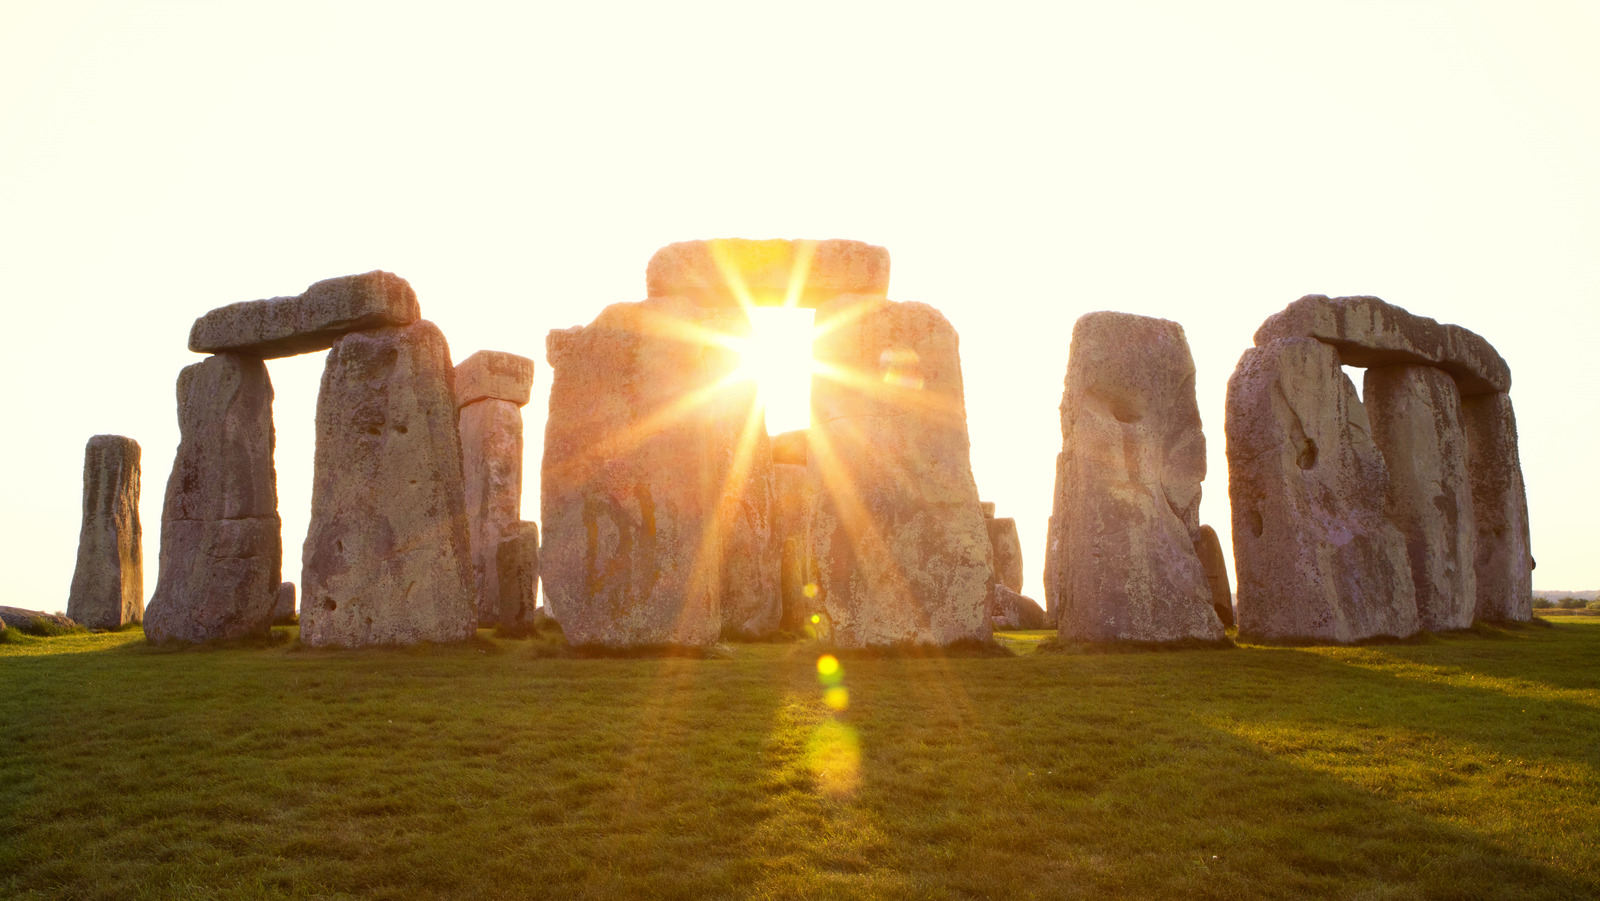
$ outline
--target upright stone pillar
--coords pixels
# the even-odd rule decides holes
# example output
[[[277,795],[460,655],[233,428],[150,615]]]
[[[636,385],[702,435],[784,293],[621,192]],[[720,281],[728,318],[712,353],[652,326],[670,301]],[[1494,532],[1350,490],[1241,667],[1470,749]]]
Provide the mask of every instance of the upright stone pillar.
[[[1468,460],[1467,468],[1473,502],[1474,542],[1474,572],[1476,583],[1476,616],[1483,620],[1524,622],[1532,619],[1532,560],[1527,501],[1520,460],[1515,415],[1508,393],[1486,393],[1462,399],[1462,419],[1467,438]]]
[[[722,572],[726,531],[718,513],[729,473],[720,445],[712,395],[725,362],[717,348],[684,336],[699,333],[701,312],[680,297],[610,305],[588,326],[551,332],[546,344],[552,379],[541,476],[541,576],[546,600],[570,644],[612,647],[708,646],[716,642],[722,629]]]
[[[88,440],[85,453],[82,518],[76,565],[67,606],[67,617],[90,629],[115,629],[142,619],[144,608],[141,529],[138,510],[140,490],[140,447],[133,439],[114,435],[97,435]]]
[[[463,487],[461,451],[449,350],[443,335],[431,322],[419,321],[410,325],[350,333],[338,339],[328,354],[319,395],[311,518],[303,553],[301,639],[305,644],[348,646],[458,641],[471,637],[475,629],[471,554]]]
[[[1466,629],[1474,619],[1476,600],[1473,503],[1468,476],[1468,448],[1462,423],[1461,400],[1455,381],[1443,370],[1430,366],[1400,364],[1367,369],[1362,397],[1372,428],[1371,436],[1383,454],[1390,476],[1390,518],[1404,536],[1416,595],[1419,628],[1431,631]]]
[[[520,521],[506,531],[496,550],[500,606],[497,619],[503,633],[514,636],[534,632],[539,580],[539,530],[536,522]]]
[[[1061,411],[1063,448],[1052,518],[1058,633],[1065,639],[1099,642],[1221,641],[1225,632],[1212,606],[1211,589],[1195,549],[1202,481],[1205,475],[1205,445],[1194,390],[1194,366],[1181,326],[1171,321],[1114,312],[1096,312],[1081,317],[1074,327]]]
[[[1382,454],[1373,442],[1366,411],[1340,366],[1338,350],[1311,338],[1282,338],[1245,351],[1229,381],[1226,406],[1227,451],[1240,635],[1271,639],[1352,642],[1376,636],[1405,637],[1417,631],[1416,599],[1404,539],[1386,515],[1389,474]]]
[[[1211,589],[1212,606],[1224,628],[1232,628],[1235,624],[1231,587],[1226,567],[1225,557],[1218,535],[1210,525],[1201,525],[1195,540],[1195,550],[1204,570]]]
[[[991,634],[986,609],[991,582],[991,549],[972,472],[956,331],[936,309],[923,304],[894,302],[877,295],[844,295],[819,307],[814,356],[821,370],[841,377],[815,376],[812,383],[813,424],[809,432],[808,464],[819,493],[812,527],[823,610],[831,625],[833,641],[843,647],[907,644],[947,645],[962,640],[988,640]]]
[[[455,387],[458,406],[467,517],[472,548],[477,622],[481,628],[499,622],[500,603],[497,558],[499,542],[512,532],[519,521],[522,486],[523,430],[521,408],[529,402],[534,375],[534,362],[528,358],[497,351],[478,351],[455,367]]]
[[[271,385],[264,362],[259,358],[224,351],[183,369],[178,380],[178,414],[181,437],[164,500],[158,582],[143,623],[149,640],[197,642],[268,634],[281,578],[281,524],[277,511]]]
[[[998,518],[988,515],[984,520],[990,543],[994,564],[994,580],[1019,594],[1024,574],[1021,544],[1014,518],[1006,517]]]

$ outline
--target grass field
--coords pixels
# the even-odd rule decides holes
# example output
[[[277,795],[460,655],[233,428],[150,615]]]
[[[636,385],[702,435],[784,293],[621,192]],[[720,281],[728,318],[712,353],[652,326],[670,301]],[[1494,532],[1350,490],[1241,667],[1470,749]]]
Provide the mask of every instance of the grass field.
[[[292,644],[176,653],[151,649],[137,630],[0,642],[0,898],[1223,898],[1591,898],[1600,896],[1600,621],[1576,618],[1551,625],[1450,635],[1402,645],[1071,654],[1036,650],[1041,633],[1003,635],[1017,657],[841,658],[839,671],[822,678],[815,644],[735,645],[723,659],[572,659],[548,641],[480,641],[464,647],[321,653]]]

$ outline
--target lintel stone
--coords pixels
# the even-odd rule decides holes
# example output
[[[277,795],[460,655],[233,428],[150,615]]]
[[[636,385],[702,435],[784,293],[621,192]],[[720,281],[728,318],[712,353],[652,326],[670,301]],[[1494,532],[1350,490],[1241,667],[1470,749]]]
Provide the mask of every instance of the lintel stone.
[[[195,320],[189,339],[189,350],[202,353],[233,352],[266,360],[329,349],[342,336],[350,332],[410,324],[420,320],[420,308],[415,292],[403,278],[383,270],[344,276],[316,282],[300,295],[242,302],[215,309]]]

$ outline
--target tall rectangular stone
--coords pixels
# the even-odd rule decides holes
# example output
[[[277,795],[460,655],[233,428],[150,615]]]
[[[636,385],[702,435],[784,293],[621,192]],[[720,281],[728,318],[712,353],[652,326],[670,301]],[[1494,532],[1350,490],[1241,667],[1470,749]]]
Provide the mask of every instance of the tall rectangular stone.
[[[143,622],[150,640],[194,642],[267,635],[281,581],[281,524],[277,509],[271,381],[261,358],[221,352],[184,369],[177,380],[180,440],[164,499],[158,581]]]
[[[1307,338],[1285,338],[1245,351],[1229,381],[1226,405],[1226,427],[1239,631],[1242,636],[1279,640],[1351,642],[1378,636],[1405,637],[1417,632],[1416,598],[1404,538],[1387,516],[1388,468],[1372,437],[1368,417],[1332,346]]]
[[[533,360],[503,352],[480,350],[455,367],[455,387],[461,442],[466,506],[472,552],[477,623],[482,627],[497,624],[501,605],[496,557],[501,539],[519,523],[522,488],[523,422],[520,407],[529,400],[534,369]]]
[[[475,627],[471,555],[464,496],[461,451],[449,348],[435,324],[421,320],[413,325],[347,334],[334,345],[326,361],[318,401],[311,517],[303,552],[300,640],[308,645],[364,646],[458,641],[472,637]]]
[[[1476,605],[1473,504],[1468,475],[1468,447],[1462,423],[1462,403],[1457,385],[1447,373],[1435,367],[1403,364],[1367,369],[1362,397],[1371,424],[1373,440],[1383,453],[1390,476],[1389,515],[1404,537],[1416,594],[1419,628],[1431,631],[1466,629],[1472,624]]]
[[[1532,617],[1532,559],[1526,491],[1521,466],[1514,409],[1508,394],[1487,394],[1462,399],[1462,419],[1467,438],[1468,457],[1467,468],[1473,502],[1474,556],[1478,618],[1493,621],[1529,621]]]
[[[115,629],[142,619],[144,608],[142,557],[142,535],[138,511],[140,490],[140,447],[133,439],[114,435],[97,435],[88,440],[85,452],[82,517],[76,564],[67,606],[67,617],[90,629]]]
[[[809,429],[807,459],[818,494],[812,528],[822,609],[834,642],[845,648],[906,644],[946,645],[963,640],[987,641],[991,634],[986,606],[992,581],[990,546],[972,473],[957,334],[941,313],[925,304],[896,302],[869,295],[845,295],[826,302],[818,309],[813,353],[819,370],[812,382],[813,426]]]

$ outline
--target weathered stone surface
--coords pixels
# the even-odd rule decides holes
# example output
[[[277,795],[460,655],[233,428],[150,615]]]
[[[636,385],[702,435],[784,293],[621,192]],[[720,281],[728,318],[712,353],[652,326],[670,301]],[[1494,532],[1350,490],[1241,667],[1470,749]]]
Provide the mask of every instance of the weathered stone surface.
[[[85,452],[82,517],[76,564],[67,606],[67,616],[91,629],[114,629],[142,619],[144,606],[142,555],[142,535],[139,514],[141,448],[133,439],[114,435],[97,435],[89,439]]]
[[[1061,410],[1063,445],[1051,525],[1055,587],[1058,631],[1063,638],[1086,641],[1172,642],[1188,640],[1219,641],[1225,634],[1212,605],[1210,586],[1194,547],[1205,462],[1205,443],[1194,392],[1194,366],[1181,325],[1170,321],[1114,312],[1097,312],[1080,317],[1074,328]]]
[[[1307,295],[1267,319],[1253,336],[1256,347],[1281,338],[1294,337],[1314,338],[1337,347],[1342,364],[1365,367],[1410,364],[1435,365],[1448,371],[1457,381],[1462,396],[1508,391],[1512,382],[1508,365],[1484,338],[1464,328],[1416,315],[1375,297],[1363,296],[1330,298],[1324,295]]]
[[[496,619],[503,630],[511,634],[525,634],[537,631],[538,584],[539,580],[539,529],[535,522],[521,521],[506,531],[496,550],[499,608]]]
[[[726,312],[701,310],[679,297],[608,306],[588,327],[552,332],[547,342],[552,382],[542,465],[541,566],[546,602],[571,644],[611,646],[708,646],[716,641],[723,626],[724,574],[729,547],[741,544],[734,524],[723,519],[742,507],[757,446],[748,445],[746,473],[733,472],[728,430],[742,430],[755,394],[751,383],[727,385],[730,395],[716,395],[710,387],[736,364],[728,350],[680,338]],[[730,424],[729,410],[741,410],[745,416]],[[772,593],[776,594],[776,562],[772,562]]]
[[[1195,540],[1195,550],[1210,585],[1212,606],[1224,628],[1232,628],[1235,624],[1232,599],[1232,591],[1226,567],[1225,556],[1218,535],[1210,525],[1201,525]]]
[[[1389,516],[1405,539],[1415,592],[1419,627],[1433,632],[1470,627],[1475,614],[1474,519],[1468,471],[1468,453],[1458,388],[1449,375],[1433,366],[1396,365],[1367,369],[1362,394],[1376,445],[1383,453],[1390,477]]]
[[[343,335],[356,331],[415,323],[421,316],[416,295],[407,281],[389,272],[375,271],[363,274],[344,276],[316,282],[300,295],[242,302],[218,308],[197,319],[192,327],[188,346],[191,351],[207,353],[233,352],[268,359],[326,350]]]
[[[986,608],[991,580],[991,551],[972,474],[957,337],[949,322],[931,306],[860,296],[837,298],[818,309],[814,357],[821,365],[866,376],[866,383],[815,378],[812,387],[813,425],[809,432],[808,465],[819,491],[812,527],[823,609],[836,645],[854,647],[908,643],[944,645],[963,640],[987,640],[990,630]]]
[[[754,395],[750,390],[726,390],[711,406],[709,421],[714,469],[725,473],[716,522],[722,534],[721,605],[723,632],[731,637],[754,639],[768,637],[778,630],[783,612],[780,581],[780,548],[772,529],[773,503],[773,452],[761,418],[750,417]]]
[[[449,351],[443,335],[432,322],[420,321],[408,326],[348,334],[336,343],[327,357],[319,395],[311,518],[302,558],[301,642],[312,645],[353,646],[465,640],[474,634],[472,566],[464,497],[461,452]]]
[[[510,402],[518,407],[525,406],[530,400],[535,368],[534,360],[506,352],[483,350],[471,355],[455,367],[455,388],[458,408],[486,399],[491,399]]]
[[[1332,346],[1308,338],[1288,338],[1245,351],[1228,384],[1226,422],[1239,634],[1266,639],[1350,642],[1376,636],[1408,636],[1417,630],[1416,601],[1404,539],[1385,514],[1389,475],[1383,456],[1372,440],[1368,417]]]
[[[273,455],[275,437],[271,413],[273,391],[264,363],[258,358],[223,352],[183,369],[177,386],[180,441],[166,489],[157,585],[143,622],[149,640],[195,642],[262,635],[268,633],[281,577],[282,550]]]
[[[772,533],[779,550],[779,579],[782,610],[781,627],[790,631],[801,632],[811,616],[821,612],[816,563],[812,549],[811,519],[817,493],[810,470],[803,464],[775,463],[772,469],[773,491]]]
[[[991,616],[993,629],[1002,630],[1036,630],[1049,628],[1044,609],[1034,600],[1020,594],[1001,584],[996,584],[991,600]]]
[[[802,466],[806,464],[807,445],[808,441],[806,430],[795,430],[771,436],[772,459],[775,464],[790,464]]]
[[[649,297],[684,296],[703,306],[739,306],[742,286],[749,300],[759,305],[782,305],[794,282],[797,306],[814,309],[834,297],[845,294],[886,295],[889,277],[889,255],[885,248],[848,240],[799,241],[783,240],[720,239],[674,243],[658,250],[647,267],[647,286]]]
[[[7,606],[0,606],[0,627],[14,628],[26,634],[50,634],[57,631],[75,629],[79,624],[69,617],[45,612]]]
[[[984,519],[993,555],[995,581],[1004,585],[1014,592],[1020,592],[1023,578],[1023,566],[1022,551],[1015,518],[988,518]]]
[[[994,519],[996,512],[996,504],[993,502],[980,502],[980,512],[985,519]]]
[[[297,588],[294,582],[285,581],[280,584],[277,594],[277,599],[272,618],[272,625],[284,625],[293,624],[297,619]]]
[[[484,398],[459,409],[459,425],[467,518],[472,554],[476,618],[479,626],[491,626],[498,621],[500,607],[498,573],[496,558],[499,542],[519,523],[522,490],[523,424],[521,409],[511,401]]]
[[[1511,400],[1507,394],[1487,394],[1462,399],[1462,419],[1468,446],[1468,472],[1473,502],[1476,595],[1476,616],[1483,620],[1525,622],[1532,618],[1531,574],[1533,566],[1526,495],[1521,466],[1515,417]]]

